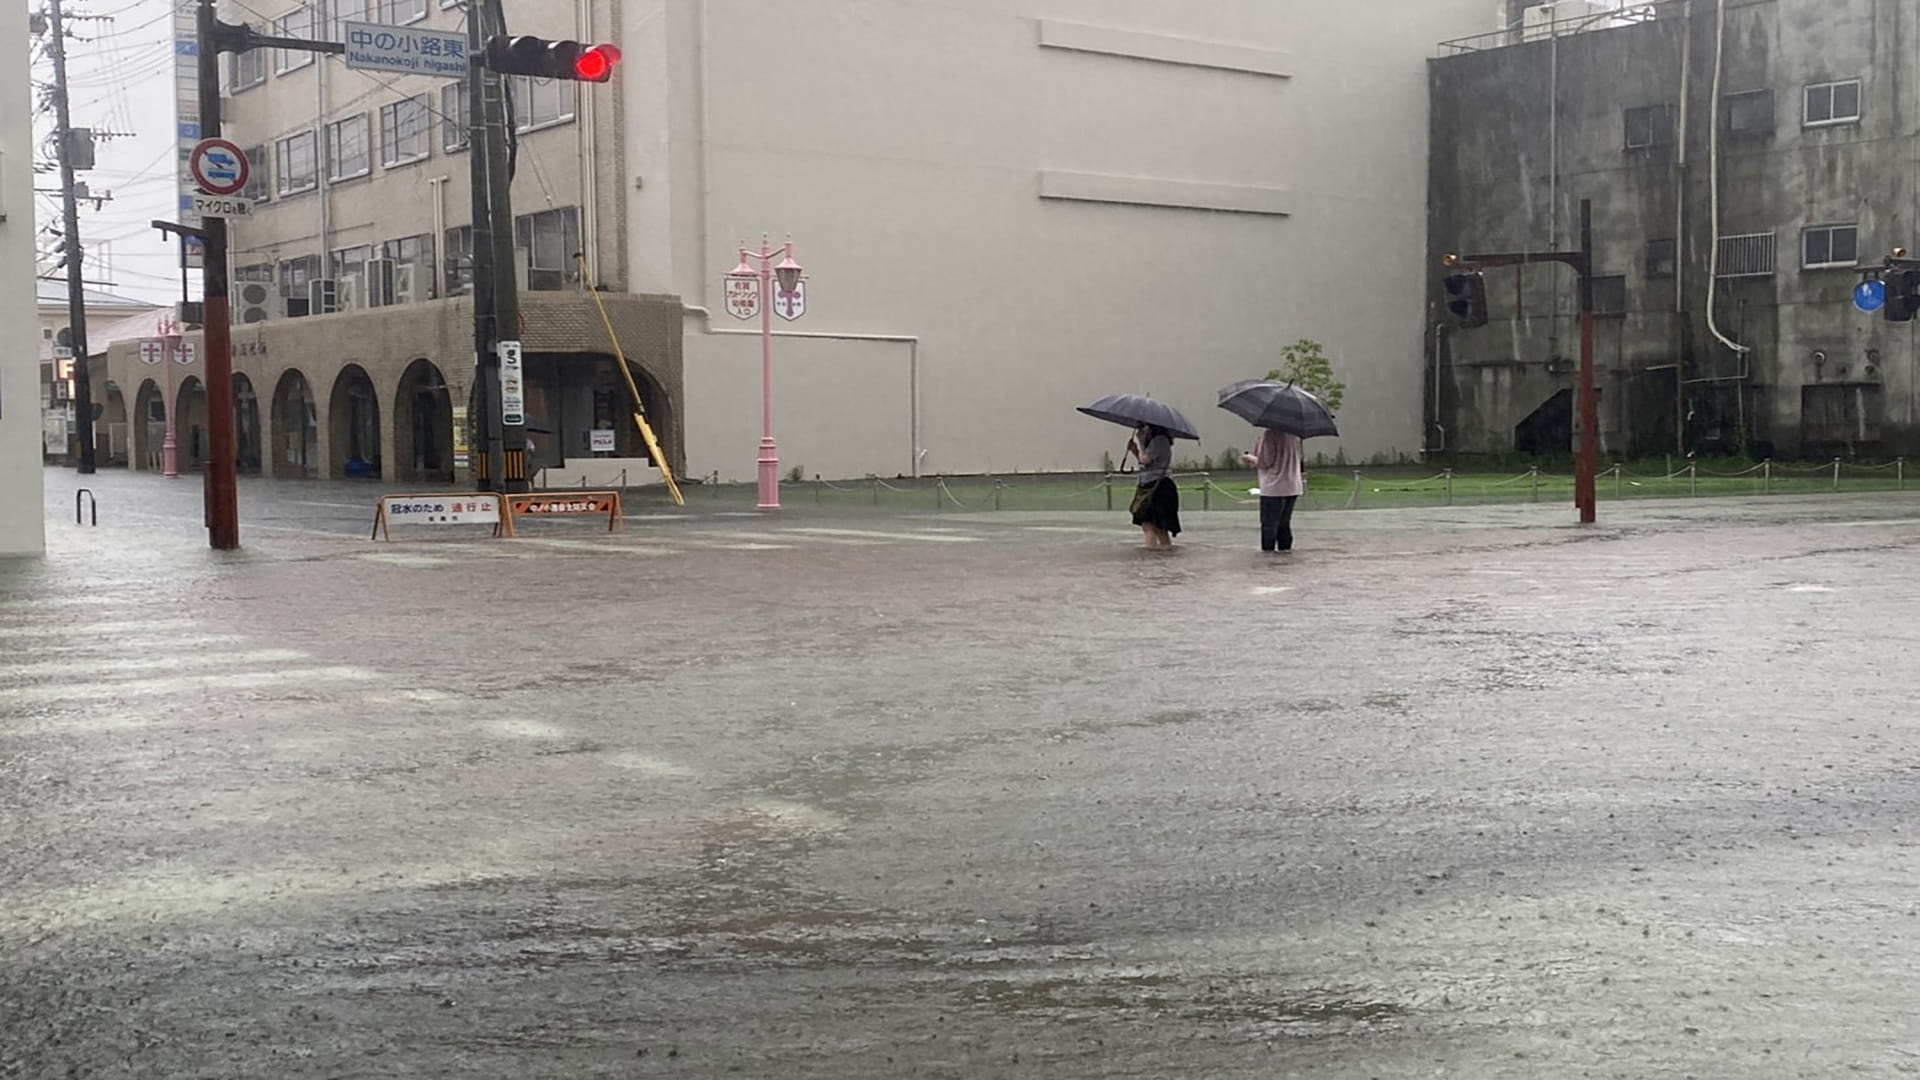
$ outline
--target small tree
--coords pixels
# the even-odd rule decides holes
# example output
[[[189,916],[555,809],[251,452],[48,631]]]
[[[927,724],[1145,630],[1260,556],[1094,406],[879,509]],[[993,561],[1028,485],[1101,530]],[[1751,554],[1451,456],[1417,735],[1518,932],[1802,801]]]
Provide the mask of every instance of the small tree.
[[[1281,365],[1267,374],[1266,379],[1292,383],[1321,399],[1330,410],[1338,411],[1343,398],[1345,384],[1334,379],[1331,364],[1320,343],[1305,338],[1283,347]]]

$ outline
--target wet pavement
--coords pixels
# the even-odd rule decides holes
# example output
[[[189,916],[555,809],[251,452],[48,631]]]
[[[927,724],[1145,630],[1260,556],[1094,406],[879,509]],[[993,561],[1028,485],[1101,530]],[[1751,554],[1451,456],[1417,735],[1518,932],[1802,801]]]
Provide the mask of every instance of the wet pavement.
[[[1920,1073],[1919,668],[1920,496],[1608,504],[1592,529],[1558,506],[1305,514],[1294,554],[1262,556],[1250,514],[1194,514],[1174,554],[1139,551],[1122,515],[789,510],[773,521],[724,500],[682,511],[637,501],[625,534],[552,523],[512,542],[451,526],[369,543],[370,487],[257,481],[243,486],[243,552],[206,550],[196,481],[101,473],[99,527],[71,523],[72,473],[48,473],[49,559],[0,564],[0,1078],[1159,1077],[1821,1077]]]

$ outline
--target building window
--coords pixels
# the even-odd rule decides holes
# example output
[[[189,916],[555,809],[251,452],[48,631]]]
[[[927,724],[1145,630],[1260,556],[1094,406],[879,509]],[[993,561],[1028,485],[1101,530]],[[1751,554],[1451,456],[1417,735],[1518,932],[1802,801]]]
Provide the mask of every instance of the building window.
[[[274,20],[271,33],[275,36],[302,39],[313,39],[314,13],[311,8],[303,6]],[[301,50],[275,49],[275,74],[284,74],[311,65],[316,54]]]
[[[526,288],[531,291],[554,291],[563,289],[577,278],[574,253],[581,250],[577,208],[563,208],[515,218],[515,245],[526,267]]]
[[[372,255],[372,245],[358,245],[330,252],[328,260],[329,272],[328,276],[338,281],[364,272],[365,264]]]
[[[344,25],[345,21],[367,21],[367,10],[365,0],[325,0],[328,4],[329,16],[327,20],[327,40],[341,42],[345,40]]]
[[[309,314],[309,284],[319,277],[319,256],[309,255],[282,261],[279,265],[279,283],[283,309],[288,317],[297,317]]]
[[[370,173],[369,116],[363,113],[327,125],[328,171],[329,180],[337,181],[366,176]]]
[[[381,160],[384,167],[392,167],[422,160],[429,156],[429,113],[427,96],[423,94],[382,106],[380,112],[381,134]]]
[[[1857,261],[1857,226],[1852,224],[1809,227],[1803,230],[1803,269],[1813,269],[1843,267],[1853,267]]]
[[[1771,276],[1775,269],[1775,236],[1769,233],[1727,235],[1721,237],[1719,243],[1717,276],[1722,278]]]
[[[434,278],[432,263],[431,236],[426,233],[383,242],[379,256],[393,265],[393,276],[391,302],[406,303],[433,298]]]
[[[445,279],[446,294],[450,296],[463,294],[471,291],[473,272],[473,234],[471,226],[460,226],[446,231],[444,239]]]
[[[1810,126],[1844,123],[1858,120],[1861,115],[1860,80],[1855,80],[1809,85],[1804,88],[1803,105],[1803,125]]]
[[[1669,145],[1673,142],[1672,108],[1664,104],[1627,109],[1624,114],[1625,145],[1626,149],[1640,149]]]
[[[441,121],[443,138],[442,143],[444,152],[452,153],[465,150],[469,143],[469,127],[467,86],[463,81],[444,85],[441,92]]]
[[[311,130],[280,138],[275,145],[275,171],[277,179],[276,193],[283,196],[311,190],[317,186],[316,135]]]
[[[1774,129],[1773,92],[1767,89],[1725,95],[1725,130],[1730,133],[1741,134],[1771,134]]]
[[[569,121],[573,118],[576,83],[569,81],[536,79],[526,76],[510,76],[507,81],[511,96],[510,101],[517,131],[522,132]]]
[[[262,84],[266,79],[266,55],[264,50],[255,49],[249,51],[229,54],[229,92],[237,92]]]
[[[1648,241],[1645,249],[1644,276],[1650,279],[1657,278],[1671,278],[1676,274],[1677,266],[1675,241],[1671,239],[1658,239]]]
[[[264,146],[251,146],[243,151],[249,164],[249,180],[241,195],[258,203],[268,201],[270,188],[270,164]]]
[[[1594,314],[1601,317],[1620,317],[1626,315],[1626,281],[1623,275],[1595,276],[1591,281],[1591,301]]]
[[[426,11],[425,0],[374,0],[375,14],[375,21],[387,25],[405,25],[424,18]]]

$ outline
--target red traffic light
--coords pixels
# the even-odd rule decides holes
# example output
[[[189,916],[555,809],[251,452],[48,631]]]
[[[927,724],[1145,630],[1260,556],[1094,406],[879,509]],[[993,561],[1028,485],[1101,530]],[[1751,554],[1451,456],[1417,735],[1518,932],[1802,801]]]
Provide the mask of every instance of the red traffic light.
[[[610,79],[614,67],[621,57],[621,51],[611,44],[601,44],[592,46],[583,51],[574,61],[574,72],[579,81],[604,82]]]

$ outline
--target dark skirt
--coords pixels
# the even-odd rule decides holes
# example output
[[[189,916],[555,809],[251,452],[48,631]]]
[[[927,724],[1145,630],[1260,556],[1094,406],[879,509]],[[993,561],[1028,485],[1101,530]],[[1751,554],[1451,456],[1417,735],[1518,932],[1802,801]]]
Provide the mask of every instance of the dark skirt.
[[[1177,485],[1169,478],[1163,477],[1152,484],[1139,487],[1131,504],[1132,523],[1136,525],[1153,525],[1172,535],[1178,535],[1181,531],[1178,513],[1179,499]]]

